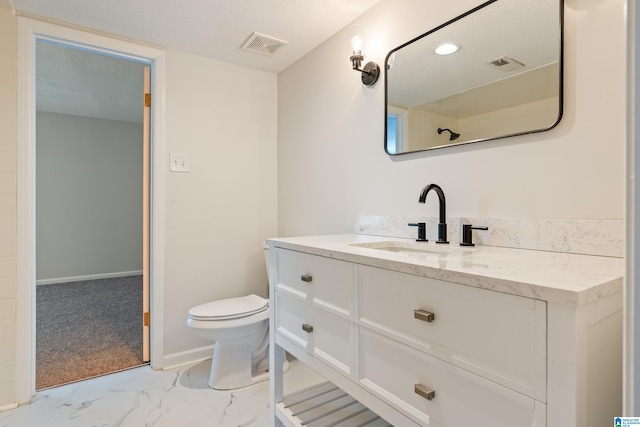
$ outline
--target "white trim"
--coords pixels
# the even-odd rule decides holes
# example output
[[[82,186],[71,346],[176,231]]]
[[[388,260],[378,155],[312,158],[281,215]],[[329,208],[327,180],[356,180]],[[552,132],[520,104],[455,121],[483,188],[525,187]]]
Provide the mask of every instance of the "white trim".
[[[151,207],[150,259],[151,264],[150,269],[151,291],[150,289],[151,328],[150,347],[151,359],[150,364],[153,369],[158,370],[164,368],[164,271],[165,223],[164,215],[165,197],[165,138],[164,129],[165,107],[165,72],[166,62],[164,52],[156,51],[160,53],[154,57],[154,65],[152,69],[152,89],[153,95],[151,117],[151,163]]]
[[[13,403],[1,406],[0,407],[0,412],[8,411],[11,410],[16,409],[19,405],[16,403]]]
[[[627,31],[627,111],[626,144],[627,142],[625,181],[626,198],[625,215],[625,265],[626,269],[624,278],[623,315],[624,320],[623,331],[622,416],[635,416],[640,408],[640,394],[638,390],[640,386],[640,352],[638,348],[640,344],[640,328],[636,327],[636,318],[640,310],[640,301],[637,301],[636,267],[640,265],[640,240],[636,237],[637,229],[636,225],[640,220],[640,211],[637,206],[640,202],[640,187],[636,183],[635,177],[640,171],[640,151],[636,148],[640,142],[636,127],[636,119],[640,109],[640,95],[636,93],[640,82],[640,55],[636,54],[640,46],[636,42],[638,37],[637,28],[637,23],[640,18],[640,8],[636,7],[635,1],[626,1],[627,12],[626,21]]]
[[[625,274],[623,280],[623,369],[622,382],[623,389],[622,416],[633,411],[633,381],[630,381],[633,377],[633,346],[629,344],[633,344],[633,322],[628,320],[633,317],[633,305],[631,301],[633,277],[634,270],[632,261],[633,257],[634,232],[633,221],[634,211],[633,206],[634,200],[632,175],[634,167],[633,155],[634,149],[634,105],[635,101],[634,88],[635,71],[633,43],[635,24],[633,1],[626,1],[627,11],[627,32],[627,100],[626,134],[625,173],[625,243]]]
[[[636,129],[637,114],[640,113],[640,96],[636,93],[640,77],[640,55],[636,54],[640,46],[636,42],[637,23],[640,19],[640,8],[636,8],[635,1],[626,1],[627,11],[626,21],[627,31],[627,107],[626,162],[625,180],[626,192],[625,221],[625,264],[626,268],[624,280],[623,313],[624,322],[623,327],[623,401],[622,416],[635,416],[640,408],[640,395],[637,391],[640,386],[640,351],[636,351],[636,346],[640,344],[640,330],[637,323],[637,313],[640,313],[640,303],[636,297],[636,266],[640,265],[640,240],[636,238],[636,224],[640,219],[640,211],[636,208],[640,200],[640,188],[636,184],[635,175],[639,173],[640,161],[637,157],[640,153],[636,148],[638,143],[638,135]]]
[[[35,92],[35,43],[39,38],[118,57],[152,64],[152,89],[154,98],[152,108],[152,183],[151,278],[152,282],[151,303],[152,322],[151,335],[151,367],[160,370],[164,364],[163,355],[163,309],[164,277],[162,267],[164,263],[164,194],[165,190],[163,169],[164,163],[164,113],[165,53],[160,50],[87,32],[22,17],[18,17],[18,64],[17,189],[18,237],[17,286],[16,399],[19,404],[29,401],[35,393],[35,239]]]
[[[58,278],[36,280],[36,286],[37,286],[66,283],[104,279],[117,278],[121,277],[134,276],[139,276],[143,274],[143,270],[133,271],[121,272],[98,274],[89,275]]]
[[[17,290],[16,339],[16,403],[27,403],[35,393],[35,323],[34,319],[35,307],[35,293],[32,285],[35,280],[35,246],[34,242],[35,230],[35,201],[33,171],[35,163],[34,147],[33,140],[35,136],[35,96],[34,92],[35,72],[35,55],[32,31],[23,20],[18,19],[18,77],[17,100],[17,249]]]
[[[168,370],[195,363],[201,362],[205,360],[212,359],[213,354],[214,344],[180,352],[173,353],[165,356],[164,359],[164,370]]]

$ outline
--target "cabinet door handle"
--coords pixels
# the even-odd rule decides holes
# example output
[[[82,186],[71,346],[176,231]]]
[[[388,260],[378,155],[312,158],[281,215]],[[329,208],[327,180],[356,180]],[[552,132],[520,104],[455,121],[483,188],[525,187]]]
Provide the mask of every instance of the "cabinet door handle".
[[[435,397],[435,391],[430,389],[425,386],[421,384],[415,384],[414,387],[414,392],[424,398],[430,401]]]
[[[434,313],[424,310],[419,309],[415,309],[414,312],[414,318],[420,320],[428,322],[433,322],[435,317]]]
[[[301,280],[308,283],[312,282],[312,276],[310,275],[306,275],[306,274],[301,276]]]
[[[312,333],[314,328],[311,325],[307,324],[302,324],[302,330],[308,333]]]

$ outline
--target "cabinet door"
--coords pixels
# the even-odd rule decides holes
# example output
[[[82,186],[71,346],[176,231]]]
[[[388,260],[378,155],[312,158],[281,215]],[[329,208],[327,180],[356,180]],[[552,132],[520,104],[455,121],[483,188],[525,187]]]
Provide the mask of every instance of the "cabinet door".
[[[359,332],[359,358],[358,377],[361,385],[422,425],[441,426],[542,427],[546,425],[546,405],[450,364],[363,328]]]
[[[331,312],[346,317],[350,317],[352,312],[352,295],[354,276],[354,268],[352,264],[345,262],[322,257],[278,248],[276,254],[276,289],[280,289],[305,299],[315,305]]]
[[[286,338],[317,358],[328,364],[344,375],[353,379],[354,353],[355,346],[354,341],[355,326],[347,320],[320,309],[294,296],[276,292],[276,321],[277,333]]]
[[[546,402],[546,306],[544,302],[518,296],[370,267],[359,266],[359,304],[357,317],[359,324],[419,350],[461,367],[540,401]]]

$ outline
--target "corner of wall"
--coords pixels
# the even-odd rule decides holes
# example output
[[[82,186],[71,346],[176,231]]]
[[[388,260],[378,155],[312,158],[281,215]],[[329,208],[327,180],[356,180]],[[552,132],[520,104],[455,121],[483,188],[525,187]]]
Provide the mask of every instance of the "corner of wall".
[[[9,409],[15,406],[16,396],[15,371],[16,355],[16,345],[17,243],[17,206],[16,202],[17,186],[17,133],[17,19],[13,12],[0,7],[0,409]]]

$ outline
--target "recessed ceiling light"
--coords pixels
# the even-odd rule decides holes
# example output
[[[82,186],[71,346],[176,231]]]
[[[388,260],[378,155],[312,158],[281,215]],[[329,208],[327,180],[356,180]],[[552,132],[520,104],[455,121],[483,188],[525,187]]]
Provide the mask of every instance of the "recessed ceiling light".
[[[435,49],[435,53],[439,55],[447,55],[452,54],[459,50],[460,47],[458,45],[451,43],[444,43],[439,46]]]

